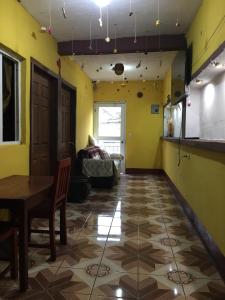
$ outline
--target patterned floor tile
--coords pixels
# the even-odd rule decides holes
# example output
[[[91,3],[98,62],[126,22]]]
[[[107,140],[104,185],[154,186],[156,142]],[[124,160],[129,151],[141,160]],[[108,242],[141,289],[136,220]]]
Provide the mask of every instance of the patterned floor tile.
[[[96,236],[103,237],[107,236],[110,230],[110,226],[104,226],[101,225],[97,226],[89,226],[85,227],[80,231],[79,236],[80,237]]]
[[[85,227],[90,226],[90,227],[93,226],[111,226],[111,225],[113,218],[114,214],[94,214],[92,213],[86,221],[85,226]]]
[[[63,291],[68,290],[80,291],[85,293],[85,288],[80,279],[76,277],[72,271],[67,269],[57,273],[52,273],[50,269],[45,269],[41,271],[36,273],[35,273],[33,277],[29,277],[29,290],[25,293],[19,293],[18,286],[7,293],[5,296],[6,299],[66,299],[59,296]]]
[[[190,273],[193,278],[197,278],[202,279],[207,278],[211,280],[222,280],[220,275],[213,265],[207,263],[209,262],[207,260],[206,262],[203,270],[201,270],[201,266],[195,265],[191,266],[187,266],[178,261],[175,257],[176,260],[176,263],[179,271],[183,271],[189,273]]]
[[[132,239],[137,240],[138,238],[138,227],[136,224],[134,225],[131,223],[128,224],[124,223],[120,226],[115,226],[111,227],[109,234],[109,238],[115,237],[119,237],[127,239]],[[116,218],[117,220],[120,218]],[[118,225],[118,222],[117,223]]]
[[[48,263],[49,249],[29,249],[29,290],[23,294],[18,293],[18,281],[9,280],[9,273],[0,282],[0,299],[23,299],[48,300],[52,299],[85,300],[126,300],[130,299],[147,300],[153,299],[166,300],[225,300],[224,284],[219,275],[194,229],[182,211],[163,176],[147,175],[122,175],[119,184],[110,190],[104,190],[100,189],[92,190],[87,200],[83,203],[67,203],[67,221],[68,245],[60,245],[57,235],[57,261]],[[33,223],[33,228],[47,228],[48,222],[36,219]],[[32,235],[32,239],[45,243],[49,240],[47,235]],[[56,216],[56,224],[59,228],[59,212]],[[4,265],[0,263],[0,270]]]
[[[72,294],[62,291],[60,293],[60,299],[59,297],[54,299],[70,300],[88,300],[90,299],[90,295],[85,295],[79,294],[75,293],[77,294]]]
[[[138,289],[137,280],[137,276],[133,274],[121,273],[114,273],[114,277],[112,278],[111,276],[111,278],[107,276],[103,277],[98,277],[96,280],[93,291],[92,292],[92,299],[95,299],[94,296],[110,297],[114,297],[117,299],[122,297],[127,299],[137,299]]]
[[[224,282],[219,280],[209,281],[209,282],[203,279],[194,279],[192,282],[183,286],[186,297],[187,300],[224,300],[225,298],[225,287]]]
[[[57,273],[57,275],[59,275],[63,276],[66,272],[71,274],[71,276],[68,281],[72,284],[63,290],[64,293],[73,294],[73,295],[80,294],[90,295],[94,284],[95,279],[96,278],[89,275],[86,268],[82,269],[81,268],[77,269],[69,268],[60,268]]]
[[[172,282],[165,276],[143,275],[139,275],[138,284],[138,299],[143,300],[157,299],[164,300],[170,300],[174,299],[179,300],[183,300],[185,299],[183,290],[182,286],[176,284],[176,283]]]
[[[139,239],[148,239],[153,238],[157,236],[166,232],[166,228],[160,224],[161,225],[153,224],[155,223],[145,222],[144,221],[140,224],[139,225]]]
[[[123,271],[124,272],[137,274],[138,273],[139,259],[137,249],[137,245],[132,244],[134,245],[129,244],[129,247],[126,243],[126,247],[118,247],[120,246],[111,247],[107,248],[104,253],[103,260],[106,258],[111,263],[115,265],[113,266],[119,266]]]
[[[160,256],[174,257],[172,249],[170,245],[164,242],[167,241],[168,237],[166,234],[160,234],[151,239],[140,239],[139,242],[139,255],[145,256],[146,254],[148,255],[151,253],[156,253],[158,252]]]

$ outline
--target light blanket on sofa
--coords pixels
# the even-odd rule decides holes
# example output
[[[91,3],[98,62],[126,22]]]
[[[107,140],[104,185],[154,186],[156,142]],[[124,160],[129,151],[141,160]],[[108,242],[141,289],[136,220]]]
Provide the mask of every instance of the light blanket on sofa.
[[[83,175],[90,177],[108,177],[113,176],[113,161],[110,159],[83,159],[82,170]]]

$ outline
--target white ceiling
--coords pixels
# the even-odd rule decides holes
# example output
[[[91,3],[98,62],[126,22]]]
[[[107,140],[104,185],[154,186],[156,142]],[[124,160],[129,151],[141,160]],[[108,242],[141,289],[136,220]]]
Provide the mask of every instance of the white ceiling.
[[[177,53],[173,51],[168,52],[161,52],[149,53],[146,55],[143,53],[119,54],[107,55],[89,55],[75,56],[70,59],[75,59],[78,63],[92,80],[109,81],[116,81],[123,80],[123,78],[127,78],[127,80],[152,80],[163,79],[176,54]],[[119,76],[115,74],[112,68],[117,63],[123,63],[125,67],[124,75]],[[141,65],[138,69],[136,67],[141,60]]]
[[[98,25],[99,9],[93,0],[65,0],[67,18],[65,20],[62,13],[62,8],[64,4],[64,0],[21,0],[22,4],[37,21],[43,26],[49,26],[49,7],[51,2],[52,28],[52,33],[57,41],[78,40],[89,40],[90,36],[90,19],[92,24],[92,38],[106,38],[106,8],[103,8],[103,29]],[[70,58],[75,60],[82,66],[89,77],[93,80],[103,80],[107,81],[118,80],[122,80],[123,76],[116,76],[110,65],[121,61],[125,66],[125,72],[124,76],[130,80],[142,80],[163,79],[175,56],[175,52],[163,52],[161,53],[148,53],[148,55],[138,53],[130,54],[103,55],[93,56],[77,56]],[[137,24],[137,36],[159,35],[159,29],[155,27],[155,22],[158,17],[158,2],[159,4],[159,17],[161,22],[160,29],[160,34],[179,34],[187,32],[187,30],[202,1],[203,0],[132,0],[132,11],[136,12]],[[109,7],[109,33],[110,37],[114,38],[115,27],[114,24],[117,24],[117,37],[134,37],[134,15],[129,17],[129,6],[130,0],[111,0]],[[136,66],[141,59],[142,63],[141,67],[137,69]],[[180,23],[180,27],[175,26],[178,17]],[[147,65],[148,70],[144,70]],[[99,72],[95,71],[99,68]]]
[[[64,0],[21,0],[22,5],[44,26],[49,26],[49,4],[51,1],[52,14],[53,35],[57,41],[64,41],[71,40],[73,35],[75,40],[89,39],[89,27],[90,19],[92,22],[93,38],[106,38],[106,8],[103,8],[103,28],[100,28],[98,21],[99,15],[99,9],[93,0],[65,0],[66,6],[67,19],[63,19],[62,10]],[[202,0],[159,0],[159,12],[161,23],[160,30],[161,34],[178,34],[186,32]],[[155,25],[155,21],[158,17],[158,0],[132,0],[132,11],[136,11],[137,21],[137,36],[157,35],[158,31]],[[117,24],[118,32],[118,37],[132,37],[134,34],[134,16],[129,17],[129,0],[112,0],[109,9],[109,31],[112,38],[115,30],[114,24]],[[177,16],[179,17],[180,27],[175,26]]]

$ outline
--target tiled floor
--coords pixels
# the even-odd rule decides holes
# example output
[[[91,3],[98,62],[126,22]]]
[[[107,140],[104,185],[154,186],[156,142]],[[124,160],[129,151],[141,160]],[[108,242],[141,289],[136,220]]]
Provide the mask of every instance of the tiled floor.
[[[48,250],[32,249],[29,253],[30,266],[29,275],[29,290],[23,294],[18,293],[18,283],[7,279],[0,281],[0,299],[33,299],[114,300],[136,299],[145,300],[157,299],[164,300],[178,299],[199,300],[225,300],[225,286],[202,244],[189,222],[175,201],[173,195],[164,178],[156,176],[134,176],[128,175],[122,177],[119,185],[110,190],[103,190],[93,191],[86,202],[82,204],[68,204],[67,214],[68,226],[68,246],[58,246],[56,263],[47,263]],[[47,241],[43,235],[33,237],[40,240]],[[45,222],[40,222],[35,225],[45,227]]]

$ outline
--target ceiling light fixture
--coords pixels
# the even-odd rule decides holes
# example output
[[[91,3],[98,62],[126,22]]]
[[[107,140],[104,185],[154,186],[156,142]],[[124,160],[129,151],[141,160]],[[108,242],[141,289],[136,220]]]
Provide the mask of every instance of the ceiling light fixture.
[[[111,0],[93,0],[97,6],[99,6],[101,8],[108,6],[110,4]]]
[[[107,7],[107,38],[106,36],[105,40],[108,44],[111,40],[109,36],[109,23],[108,10],[108,5]]]

